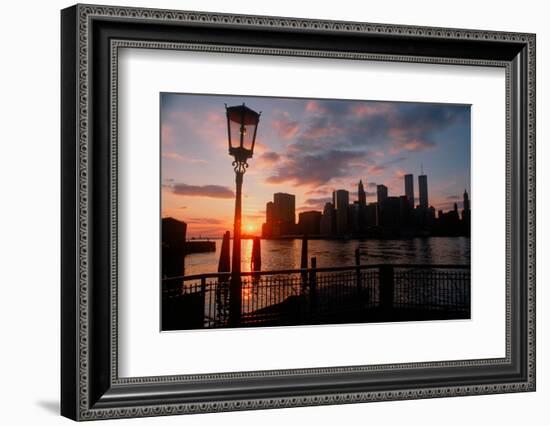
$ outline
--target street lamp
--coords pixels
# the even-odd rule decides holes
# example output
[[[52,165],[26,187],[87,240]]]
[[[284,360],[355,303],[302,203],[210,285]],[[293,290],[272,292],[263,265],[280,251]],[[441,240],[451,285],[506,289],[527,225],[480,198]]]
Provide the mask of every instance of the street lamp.
[[[247,159],[252,158],[255,143],[257,128],[259,122],[260,114],[247,107],[243,103],[242,105],[226,107],[228,134],[228,142],[229,154],[235,159],[232,163],[236,176],[236,190],[232,263],[232,269],[230,291],[230,303],[229,322],[231,326],[239,325],[240,319],[242,302],[241,285],[241,213],[243,176],[248,166]]]

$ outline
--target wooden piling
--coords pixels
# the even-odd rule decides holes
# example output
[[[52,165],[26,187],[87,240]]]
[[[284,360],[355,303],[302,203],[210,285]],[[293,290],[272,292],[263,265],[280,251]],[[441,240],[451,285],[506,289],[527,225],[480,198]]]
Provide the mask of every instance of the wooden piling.
[[[254,271],[261,271],[261,245],[260,238],[258,237],[254,237],[253,242],[252,252],[251,263],[251,270]]]
[[[307,234],[304,234],[302,238],[301,257],[301,261],[300,268],[303,269],[307,269],[308,265],[308,238]]]
[[[230,272],[230,264],[231,266],[230,257],[230,231],[226,231],[223,237],[220,255],[218,267],[218,272]]]
[[[306,234],[304,234],[302,240],[301,255],[301,259],[300,268],[305,271],[308,267],[308,238]],[[307,282],[308,278],[307,276],[307,272],[302,272],[302,289],[308,288],[307,287]]]

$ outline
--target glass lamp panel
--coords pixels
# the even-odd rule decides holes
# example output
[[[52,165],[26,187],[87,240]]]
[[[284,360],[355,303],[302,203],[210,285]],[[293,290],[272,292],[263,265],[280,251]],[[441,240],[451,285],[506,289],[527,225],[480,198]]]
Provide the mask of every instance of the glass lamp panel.
[[[243,137],[243,147],[248,150],[251,150],[255,131],[256,124],[247,124],[249,125],[244,125],[240,131],[239,136],[242,131]]]
[[[240,146],[241,124],[239,122],[231,121],[230,122],[230,128],[231,138],[230,136],[231,143],[231,147],[234,148],[240,147]]]

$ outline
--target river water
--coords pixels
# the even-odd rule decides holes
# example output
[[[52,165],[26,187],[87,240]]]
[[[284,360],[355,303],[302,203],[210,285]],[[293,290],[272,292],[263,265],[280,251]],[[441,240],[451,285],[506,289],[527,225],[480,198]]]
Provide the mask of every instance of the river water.
[[[394,240],[308,240],[308,257],[317,257],[317,268],[324,267],[350,266],[355,264],[355,250],[359,247],[361,264],[397,263],[420,264],[470,264],[470,239],[465,237],[431,237]],[[286,240],[261,240],[262,270],[267,271],[272,270],[295,269],[300,268],[302,240],[298,239]],[[221,247],[221,240],[216,240],[216,252],[191,254],[185,257],[185,275],[217,272],[219,258]],[[252,240],[242,240],[242,271],[250,271],[252,248]]]

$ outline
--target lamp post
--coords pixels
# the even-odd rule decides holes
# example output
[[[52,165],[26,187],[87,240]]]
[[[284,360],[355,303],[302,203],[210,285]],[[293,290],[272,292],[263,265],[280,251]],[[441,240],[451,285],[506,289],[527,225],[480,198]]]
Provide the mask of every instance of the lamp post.
[[[242,304],[241,281],[241,218],[242,190],[243,176],[248,166],[247,160],[252,157],[255,143],[257,128],[261,112],[260,114],[249,108],[243,103],[242,105],[226,107],[228,134],[228,142],[229,154],[235,159],[232,163],[236,176],[236,190],[234,224],[233,241],[232,266],[230,293],[229,326],[239,326],[240,321]]]

